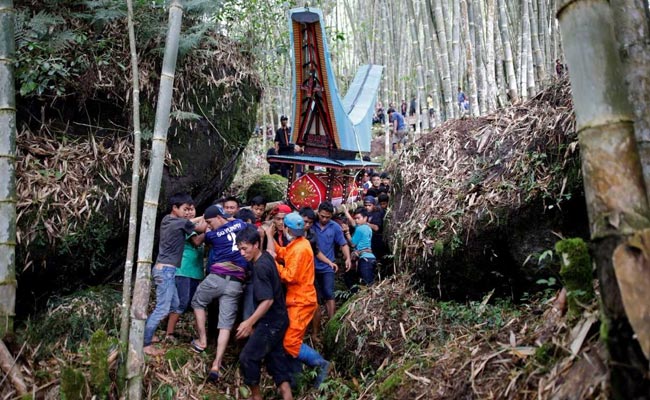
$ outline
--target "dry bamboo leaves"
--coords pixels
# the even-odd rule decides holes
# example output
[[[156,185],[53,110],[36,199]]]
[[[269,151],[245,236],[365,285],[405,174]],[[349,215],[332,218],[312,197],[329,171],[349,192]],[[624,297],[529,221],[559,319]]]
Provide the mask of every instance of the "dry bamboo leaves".
[[[47,241],[52,244],[59,238],[72,234],[87,223],[92,213],[97,211],[106,203],[114,203],[121,216],[128,201],[129,189],[122,179],[132,158],[132,150],[129,141],[124,138],[113,137],[105,142],[98,142],[94,139],[90,140],[69,140],[61,142],[54,138],[40,135],[24,130],[18,135],[17,142],[18,153],[17,162],[17,205],[18,243],[26,248],[38,235],[39,230],[44,229]],[[25,268],[29,267],[30,263],[26,261]]]
[[[394,227],[401,258],[409,260],[430,257],[434,252],[436,242],[445,243],[455,236],[469,241],[477,227],[498,223],[500,210],[507,210],[538,199],[548,208],[559,206],[572,188],[567,182],[575,184],[567,178],[579,169],[575,123],[568,82],[561,81],[527,101],[500,110],[494,114],[472,119],[451,120],[418,139],[387,167],[395,177],[396,199],[392,219],[403,223]]]
[[[555,309],[557,301],[535,299],[517,309],[499,309],[498,315],[504,322],[495,325],[487,320],[494,320],[497,307],[488,304],[490,295],[470,308],[477,316],[476,323],[461,322],[467,315],[461,316],[453,306],[432,300],[418,291],[406,275],[384,280],[371,288],[363,290],[345,305],[346,315],[337,326],[335,352],[340,355],[353,354],[357,362],[382,373],[376,375],[375,387],[386,388],[402,374],[399,386],[390,392],[374,392],[378,398],[409,398],[448,399],[452,398],[515,399],[586,398],[575,394],[588,394],[590,398],[606,398],[606,373],[603,349],[593,328],[598,311],[596,302],[590,305],[585,313],[577,323],[575,331],[570,330]]]

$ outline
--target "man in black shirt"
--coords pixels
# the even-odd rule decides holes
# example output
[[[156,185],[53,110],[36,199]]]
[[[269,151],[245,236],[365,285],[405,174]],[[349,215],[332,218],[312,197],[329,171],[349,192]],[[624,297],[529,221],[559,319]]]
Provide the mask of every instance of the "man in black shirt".
[[[296,152],[300,152],[300,147],[290,143],[291,137],[291,127],[287,126],[288,121],[288,117],[282,114],[281,119],[281,126],[277,129],[274,141],[275,150],[278,155],[292,155]],[[281,163],[281,175],[287,178],[289,177],[289,164]]]
[[[291,375],[289,369],[289,360],[285,354],[283,344],[284,335],[289,323],[284,294],[274,259],[268,252],[260,250],[260,235],[255,227],[250,226],[237,233],[236,242],[242,256],[251,264],[253,291],[256,308],[253,314],[239,325],[236,335],[238,339],[249,337],[248,341],[240,354],[240,366],[244,381],[251,389],[253,399],[262,399],[260,388],[261,362],[265,360],[268,372],[273,378],[284,400],[293,399],[290,384]]]

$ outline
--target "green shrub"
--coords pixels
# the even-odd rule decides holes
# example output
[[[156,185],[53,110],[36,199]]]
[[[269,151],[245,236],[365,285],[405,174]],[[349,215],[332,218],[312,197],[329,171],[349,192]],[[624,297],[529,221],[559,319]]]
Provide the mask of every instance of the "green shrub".
[[[67,367],[62,370],[61,377],[60,395],[62,400],[82,400],[88,397],[85,378],[82,372],[71,367]]]
[[[80,342],[89,340],[94,331],[101,330],[116,335],[119,328],[119,322],[121,298],[121,292],[105,286],[79,291],[64,297],[57,297],[50,300],[45,311],[37,315],[34,320],[28,322],[25,330],[26,340],[35,345],[41,344],[37,356],[45,357],[49,355],[59,346],[70,351],[77,351]]]
[[[269,202],[279,201],[284,199],[286,195],[287,183],[287,179],[278,175],[263,175],[253,182],[246,192],[246,197],[249,202],[254,197],[261,195]]]

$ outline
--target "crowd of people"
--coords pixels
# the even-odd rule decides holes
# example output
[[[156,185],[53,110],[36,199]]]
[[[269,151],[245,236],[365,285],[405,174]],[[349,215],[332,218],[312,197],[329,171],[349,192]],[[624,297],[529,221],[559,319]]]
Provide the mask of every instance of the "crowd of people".
[[[330,319],[336,311],[335,294],[335,280],[340,264],[345,285],[353,292],[365,285],[372,285],[376,279],[377,265],[388,253],[382,237],[383,224],[390,190],[390,176],[365,169],[358,175],[363,206],[353,210],[341,205],[338,211],[330,201],[323,201],[316,210],[306,207],[296,211],[286,204],[279,204],[267,212],[267,202],[260,196],[251,199],[247,207],[241,207],[238,198],[228,197],[218,200],[197,217],[193,199],[187,193],[174,194],[169,200],[171,211],[161,220],[158,255],[151,273],[156,287],[156,303],[145,324],[144,352],[152,356],[163,354],[164,350],[155,343],[174,339],[176,326],[182,314],[191,309],[194,315],[197,336],[189,344],[192,350],[201,353],[207,350],[211,329],[216,329],[216,353],[206,380],[217,382],[222,371],[225,353],[233,332],[236,339],[245,342],[239,354],[239,366],[245,383],[251,388],[252,398],[261,399],[260,383],[262,362],[276,384],[283,399],[291,399],[296,374],[306,365],[315,369],[314,387],[319,387],[329,374],[330,363],[304,340],[311,325],[311,345],[320,344],[321,308],[323,304]],[[165,336],[155,334],[160,324],[167,317]]]

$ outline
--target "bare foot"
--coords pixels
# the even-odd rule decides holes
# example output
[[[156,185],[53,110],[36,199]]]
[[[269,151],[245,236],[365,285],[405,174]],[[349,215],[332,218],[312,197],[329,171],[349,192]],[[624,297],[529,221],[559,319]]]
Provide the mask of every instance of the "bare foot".
[[[144,353],[150,356],[157,356],[162,355],[166,352],[162,349],[158,349],[151,345],[143,347],[143,351]]]
[[[161,342],[160,338],[154,335],[152,338],[151,343],[159,343]]]

